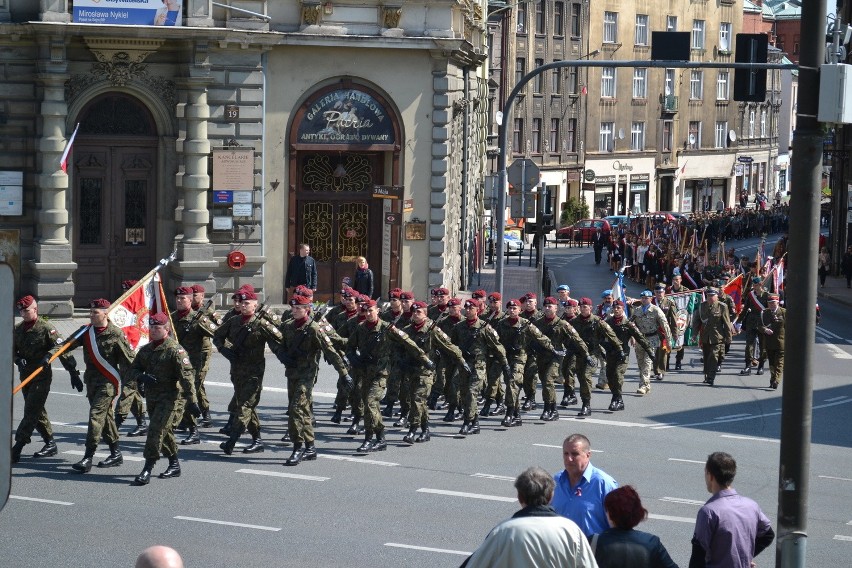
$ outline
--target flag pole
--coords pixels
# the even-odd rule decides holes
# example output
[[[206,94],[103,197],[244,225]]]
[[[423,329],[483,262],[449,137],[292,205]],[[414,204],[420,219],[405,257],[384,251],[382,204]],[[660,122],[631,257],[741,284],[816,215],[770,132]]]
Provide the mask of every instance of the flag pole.
[[[35,369],[32,373],[13,388],[13,395],[16,394],[31,381],[47,366],[54,360],[66,351],[71,349],[75,344],[89,328],[91,324],[87,324],[78,329],[63,345],[57,352],[50,357],[46,364],[42,365]],[[178,251],[175,248],[169,256],[160,260],[156,267],[148,273],[114,302],[110,306],[107,311],[108,314],[123,301],[131,295],[148,279],[158,272],[169,263],[175,260]]]

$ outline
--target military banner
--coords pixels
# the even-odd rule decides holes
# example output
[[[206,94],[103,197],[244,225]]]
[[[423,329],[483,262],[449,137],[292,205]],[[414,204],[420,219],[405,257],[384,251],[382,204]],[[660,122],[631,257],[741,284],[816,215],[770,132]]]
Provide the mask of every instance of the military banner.
[[[693,313],[702,300],[702,291],[692,291],[683,293],[673,294],[666,296],[676,304],[676,329],[672,330],[674,338],[674,344],[673,349],[679,349],[685,346],[693,346],[697,345],[697,340],[692,336],[691,329],[692,317]]]
[[[148,315],[161,312],[169,312],[159,273],[155,273],[145,280],[141,281],[138,287],[109,313],[109,320],[124,331],[124,335],[135,352],[149,341]]]

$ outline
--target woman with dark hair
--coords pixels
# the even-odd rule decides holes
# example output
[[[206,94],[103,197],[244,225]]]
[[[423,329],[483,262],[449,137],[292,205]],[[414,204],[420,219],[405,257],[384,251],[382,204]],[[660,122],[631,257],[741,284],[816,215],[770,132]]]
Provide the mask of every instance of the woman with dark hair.
[[[642,505],[639,495],[632,486],[628,485],[612,490],[604,499],[604,507],[611,528],[593,536],[591,542],[599,568],[678,568],[677,564],[672,560],[663,544],[657,536],[633,529],[647,517],[648,512]]]

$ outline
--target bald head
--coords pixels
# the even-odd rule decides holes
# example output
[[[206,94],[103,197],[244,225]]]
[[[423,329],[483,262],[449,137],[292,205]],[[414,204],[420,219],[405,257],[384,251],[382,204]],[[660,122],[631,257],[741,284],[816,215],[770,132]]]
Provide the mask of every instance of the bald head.
[[[136,561],[135,568],[185,568],[180,556],[176,550],[166,546],[156,545],[148,548],[141,553]]]

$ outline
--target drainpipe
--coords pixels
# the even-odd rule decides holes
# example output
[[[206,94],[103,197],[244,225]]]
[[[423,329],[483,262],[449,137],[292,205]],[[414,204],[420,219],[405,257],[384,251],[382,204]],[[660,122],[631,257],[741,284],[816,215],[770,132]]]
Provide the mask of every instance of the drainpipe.
[[[468,198],[468,183],[470,142],[470,109],[471,105],[470,96],[469,76],[470,66],[464,66],[463,71],[464,91],[463,128],[463,141],[461,199],[461,221],[460,232],[461,254],[460,289],[465,291],[468,287],[468,269],[467,262],[469,245],[467,232]]]

